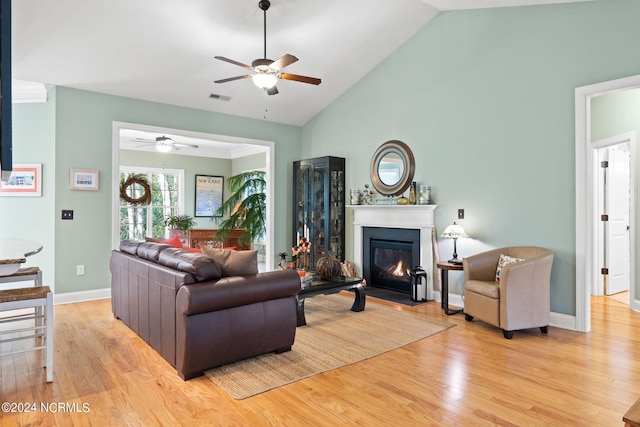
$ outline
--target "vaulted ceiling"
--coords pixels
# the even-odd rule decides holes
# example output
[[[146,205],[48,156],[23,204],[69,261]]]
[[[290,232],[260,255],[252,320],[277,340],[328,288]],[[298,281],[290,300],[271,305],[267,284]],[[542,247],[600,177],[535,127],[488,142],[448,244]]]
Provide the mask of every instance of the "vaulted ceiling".
[[[321,78],[320,86],[282,80],[278,82],[279,95],[269,96],[246,79],[215,85],[214,80],[246,74],[248,70],[213,58],[220,55],[247,64],[263,56],[263,13],[255,0],[13,0],[13,79],[68,87],[301,126],[337,98],[442,11],[460,9],[563,3],[584,0],[392,0],[272,0],[267,15],[267,57],[274,60],[287,53],[297,56],[300,60],[286,68],[286,72]]]

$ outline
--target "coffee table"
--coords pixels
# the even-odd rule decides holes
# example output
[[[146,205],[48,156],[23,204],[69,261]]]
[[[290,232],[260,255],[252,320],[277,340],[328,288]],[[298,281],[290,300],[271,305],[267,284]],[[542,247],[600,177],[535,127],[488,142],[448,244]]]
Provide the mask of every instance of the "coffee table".
[[[337,293],[343,290],[353,290],[355,294],[354,302],[350,311],[359,312],[365,310],[366,296],[365,289],[362,283],[362,278],[341,276],[340,278],[329,280],[314,280],[309,284],[302,288],[298,294],[297,299],[297,326],[301,326],[306,325],[304,309],[304,303],[305,299],[318,295],[324,295]]]

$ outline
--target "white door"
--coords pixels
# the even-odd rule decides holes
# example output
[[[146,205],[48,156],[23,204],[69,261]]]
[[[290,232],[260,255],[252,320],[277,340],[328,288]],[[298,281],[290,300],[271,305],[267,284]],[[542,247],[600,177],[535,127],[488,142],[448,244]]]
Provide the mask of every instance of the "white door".
[[[608,149],[608,166],[606,174],[606,200],[608,217],[606,247],[607,261],[609,273],[607,280],[606,294],[609,295],[630,290],[630,235],[629,231],[630,221],[630,152],[624,149],[626,144],[619,144]]]

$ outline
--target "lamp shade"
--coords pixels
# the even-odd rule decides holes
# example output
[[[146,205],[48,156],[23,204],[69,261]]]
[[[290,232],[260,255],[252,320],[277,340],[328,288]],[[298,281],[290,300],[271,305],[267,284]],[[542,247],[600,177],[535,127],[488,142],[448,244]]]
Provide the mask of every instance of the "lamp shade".
[[[448,238],[455,238],[453,239],[462,238],[467,238],[469,237],[466,233],[462,226],[458,225],[454,221],[452,225],[447,226],[443,233],[442,232],[441,237]]]

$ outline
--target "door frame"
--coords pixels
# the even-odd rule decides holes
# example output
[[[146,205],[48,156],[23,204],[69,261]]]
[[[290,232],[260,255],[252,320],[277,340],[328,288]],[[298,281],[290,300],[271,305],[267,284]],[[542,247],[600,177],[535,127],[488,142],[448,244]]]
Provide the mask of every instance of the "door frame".
[[[590,273],[594,267],[594,214],[593,207],[595,202],[593,184],[594,180],[592,167],[594,154],[594,150],[591,143],[591,113],[590,109],[591,99],[596,96],[640,87],[640,75],[575,88],[575,159],[576,175],[575,179],[576,191],[576,285],[576,319],[575,330],[588,333],[591,329],[591,293],[593,277]],[[635,216],[630,218],[632,238],[631,244],[635,246],[635,227],[637,223]],[[635,270],[635,259],[632,257],[632,287],[636,287]],[[631,300],[631,308],[637,310],[640,305],[638,301]]]
[[[112,249],[118,249],[120,244],[119,231],[119,177],[120,155],[120,129],[134,129],[164,134],[180,135],[189,137],[218,140],[224,142],[256,145],[266,147],[266,200],[266,228],[265,239],[266,244],[265,253],[265,266],[268,272],[274,269],[275,251],[274,253],[275,239],[274,193],[275,185],[275,173],[274,169],[275,149],[275,142],[271,141],[207,133],[139,124],[114,121],[112,125],[112,224]]]
[[[594,263],[591,271],[592,277],[592,295],[604,295],[604,287],[600,280],[600,267],[603,267],[600,262],[601,258],[599,250],[603,244],[600,231],[601,222],[597,219],[600,214],[598,202],[601,196],[598,185],[600,164],[599,166],[597,151],[609,147],[628,142],[630,158],[629,169],[630,192],[629,207],[629,221],[630,225],[635,224],[634,219],[636,216],[636,175],[637,177],[636,146],[637,136],[635,132],[629,132],[623,134],[617,135],[601,140],[595,141],[591,144],[593,159],[592,167],[594,180],[590,187],[586,191],[593,191],[593,219],[594,247],[592,248],[594,257]],[[638,311],[638,307],[633,306],[634,301],[637,303],[635,296],[636,292],[635,286],[636,272],[635,258],[636,252],[636,239],[635,226],[632,226],[629,231],[630,263],[629,279],[630,285],[630,307]]]

